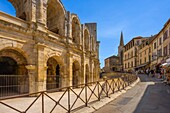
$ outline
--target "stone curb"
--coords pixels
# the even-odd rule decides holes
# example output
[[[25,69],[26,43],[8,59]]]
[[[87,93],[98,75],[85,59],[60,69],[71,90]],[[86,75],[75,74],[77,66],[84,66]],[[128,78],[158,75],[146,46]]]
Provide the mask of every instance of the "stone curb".
[[[129,86],[125,88],[125,89],[115,93],[111,95],[110,94],[110,98],[106,98],[108,97],[101,99],[101,100],[91,104],[90,103],[88,107],[85,107],[81,109],[75,111],[72,113],[91,113],[97,110],[107,104],[115,99],[119,96],[124,93],[126,93],[126,91],[130,89],[136,85],[136,84],[140,82],[139,76],[136,81]]]

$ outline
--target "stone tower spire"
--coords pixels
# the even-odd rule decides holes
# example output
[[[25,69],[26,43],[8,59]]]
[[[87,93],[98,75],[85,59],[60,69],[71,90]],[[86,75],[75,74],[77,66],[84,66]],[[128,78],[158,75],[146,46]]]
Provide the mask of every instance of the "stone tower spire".
[[[123,33],[121,30],[120,42],[120,45],[118,46],[124,46]]]
[[[118,48],[118,55],[120,64],[120,68],[122,72],[123,70],[123,58],[124,50],[123,52],[124,48],[124,44],[123,37],[123,32],[121,30],[120,43],[120,44]]]

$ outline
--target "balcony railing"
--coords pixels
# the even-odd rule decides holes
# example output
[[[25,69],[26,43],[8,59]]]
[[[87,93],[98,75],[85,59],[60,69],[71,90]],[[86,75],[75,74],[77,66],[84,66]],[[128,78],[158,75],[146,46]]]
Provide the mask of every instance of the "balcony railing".
[[[55,89],[51,90],[55,93],[48,93],[45,91],[22,95],[12,97],[8,97],[0,99],[0,111],[6,113],[55,113],[59,112],[60,113],[66,112],[70,113],[72,111],[76,109],[84,106],[88,106],[89,103],[102,100],[101,99],[101,98],[108,97],[116,92],[123,90],[124,88],[128,86],[136,80],[138,78],[134,75],[130,74],[124,74],[123,76],[115,77],[117,78],[103,80],[86,84],[80,84],[75,87],[80,87],[75,89],[74,88],[75,86],[73,86]]]

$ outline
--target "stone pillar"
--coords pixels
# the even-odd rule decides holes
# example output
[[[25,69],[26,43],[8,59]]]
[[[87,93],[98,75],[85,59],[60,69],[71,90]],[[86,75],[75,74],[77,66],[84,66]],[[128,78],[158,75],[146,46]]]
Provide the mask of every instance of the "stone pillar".
[[[100,41],[97,41],[96,52],[97,50],[97,59],[99,59],[99,47]]]
[[[37,12],[38,14],[37,13],[38,17],[38,21],[39,23],[43,23],[43,1],[42,0],[38,0],[39,2],[38,3],[38,7]]]
[[[89,82],[93,82],[93,76],[92,71],[93,73],[92,66],[93,68],[92,64],[93,65],[92,59],[90,54],[89,63]]]
[[[35,75],[36,77],[36,69],[35,71],[36,67],[35,65],[28,65],[26,66],[25,66],[28,71],[29,85],[29,93],[33,93],[37,92],[36,89],[35,83],[36,79]]]
[[[44,90],[48,89],[46,88],[47,84],[47,72],[48,66],[44,66]]]
[[[36,13],[36,27],[35,28],[41,31],[46,32],[48,31],[46,31],[47,29],[47,24],[46,26],[47,22],[47,16],[46,18],[47,14],[46,2],[43,0],[36,0],[37,4],[36,2],[37,6]]]
[[[31,4],[29,5],[32,6],[27,9],[30,11],[31,11],[29,16],[30,16],[31,21],[30,19],[31,22],[36,22],[36,16],[37,12],[36,14],[37,10],[36,6],[37,2],[36,4],[37,1],[33,0],[31,0]]]
[[[73,84],[73,68],[71,67],[73,67],[72,63],[71,59],[72,60],[70,57],[70,63],[68,67],[69,69],[69,77],[68,82],[69,80],[69,86],[72,86]]]
[[[67,82],[68,78],[67,75],[65,75],[61,76],[61,78],[62,82],[61,80],[61,86],[59,87],[67,87],[68,85],[68,80]]]
[[[66,81],[65,85],[70,86],[72,86],[72,60],[71,55],[68,50],[66,54],[66,60],[65,58],[66,64],[65,66],[66,70],[64,78],[64,81]]]
[[[83,79],[84,81],[81,71],[82,71],[81,67],[82,68],[80,65],[80,69],[78,71],[79,80],[79,84],[83,84],[84,83]]]
[[[65,79],[67,78],[65,74],[64,66],[61,66],[60,69],[59,82],[59,87],[66,87],[68,85],[66,84],[67,82]]]
[[[96,75],[95,65],[95,63],[93,66],[93,82],[97,81],[96,78],[97,80]]]
[[[85,81],[85,54],[83,53],[82,57],[81,60],[82,58],[81,66],[81,70],[82,82],[84,85]]]
[[[44,49],[45,45],[43,44],[39,44],[38,42],[37,47],[37,54],[38,52],[37,61],[37,80],[36,81],[37,91],[42,91],[46,90],[46,78],[45,80],[46,74],[46,68],[44,64],[45,64],[44,61],[45,57],[44,59]]]
[[[67,13],[67,20],[68,18],[67,25],[67,33],[68,43],[71,43],[72,41],[72,28],[71,15],[69,11]]]

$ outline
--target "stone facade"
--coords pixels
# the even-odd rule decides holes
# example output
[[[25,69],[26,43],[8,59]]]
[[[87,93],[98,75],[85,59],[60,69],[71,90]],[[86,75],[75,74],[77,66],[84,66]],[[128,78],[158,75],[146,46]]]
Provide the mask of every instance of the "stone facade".
[[[106,59],[105,60],[105,64],[104,71],[107,72],[111,72],[120,71],[120,66],[119,57],[118,56],[114,56],[114,55]]]
[[[4,72],[0,72],[2,74],[6,74],[25,75],[28,87],[27,92],[31,93],[44,90],[48,90],[48,85],[51,84],[56,83],[56,85],[49,88],[49,89],[62,87],[69,86],[90,82],[97,81],[99,77],[100,66],[99,59],[99,41],[97,41],[97,23],[91,23],[81,24],[79,19],[77,15],[65,10],[63,5],[60,0],[9,0],[16,10],[16,17],[11,16],[0,11],[0,63],[9,61],[4,60],[10,58],[11,62],[15,62],[17,66],[12,73]]]

